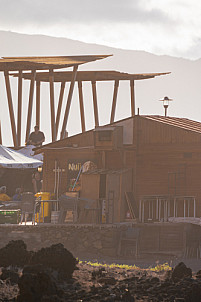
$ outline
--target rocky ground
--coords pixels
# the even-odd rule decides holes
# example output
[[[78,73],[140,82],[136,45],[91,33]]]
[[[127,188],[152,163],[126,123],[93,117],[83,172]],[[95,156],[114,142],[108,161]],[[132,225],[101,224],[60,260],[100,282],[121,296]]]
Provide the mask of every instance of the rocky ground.
[[[98,301],[106,301],[110,302],[121,301],[129,302],[142,301],[201,302],[201,270],[195,273],[182,262],[178,263],[173,269],[166,265],[159,265],[154,268],[144,269],[133,266],[125,265],[114,265],[93,263],[77,261],[61,244],[52,246],[41,250],[37,252],[27,252],[26,247],[23,242],[17,241],[10,243],[0,251],[0,264],[1,268],[0,279],[0,301],[32,302],[71,301],[79,302]],[[15,251],[15,259],[12,258],[13,248]],[[10,262],[10,266],[8,268],[8,262]],[[23,257],[20,256],[22,252]]]

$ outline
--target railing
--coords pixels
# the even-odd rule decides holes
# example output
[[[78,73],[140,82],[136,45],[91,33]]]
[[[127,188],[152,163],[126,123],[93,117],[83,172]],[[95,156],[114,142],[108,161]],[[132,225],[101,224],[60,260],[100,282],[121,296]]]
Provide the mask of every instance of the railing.
[[[146,222],[144,221],[150,222],[152,221],[167,222],[169,217],[185,217],[183,218],[190,217],[196,217],[196,200],[194,196],[178,196],[158,195],[153,195],[149,196],[142,196],[140,200],[139,209],[139,222]]]

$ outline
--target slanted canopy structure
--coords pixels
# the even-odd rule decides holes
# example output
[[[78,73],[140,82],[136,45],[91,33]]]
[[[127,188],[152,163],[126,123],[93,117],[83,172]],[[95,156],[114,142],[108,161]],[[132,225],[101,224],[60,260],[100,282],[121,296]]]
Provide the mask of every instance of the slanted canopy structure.
[[[26,156],[16,151],[6,147],[0,145],[0,168],[13,169],[32,169],[37,168],[43,165],[43,162],[38,160],[37,159]]]
[[[115,71],[107,71],[77,71],[76,76],[74,72],[66,71],[60,71],[54,72],[50,79],[50,73],[46,72],[38,72],[35,76],[36,86],[39,89],[41,82],[48,82],[52,81],[61,83],[59,99],[56,117],[55,129],[56,137],[58,133],[60,118],[64,92],[66,82],[71,82],[72,86],[72,80],[78,82],[79,101],[82,130],[83,133],[86,129],[85,124],[85,119],[83,98],[82,83],[87,81],[91,82],[92,86],[93,104],[94,113],[95,127],[99,127],[98,100],[97,96],[96,81],[114,81],[114,87],[112,107],[110,117],[110,123],[114,122],[118,92],[119,82],[123,80],[130,81],[131,105],[131,115],[134,116],[135,114],[135,99],[134,82],[137,80],[141,80],[154,78],[158,76],[169,74],[169,72],[163,73],[155,73],[135,74],[131,74]],[[69,93],[61,134],[61,139],[64,138],[64,135],[70,109],[72,95],[71,85]],[[39,124],[39,108],[37,111],[37,107],[40,103],[39,91],[37,94],[36,115],[36,124]],[[33,77],[31,73],[22,73],[21,76],[23,78],[31,81]],[[53,97],[50,92],[50,98]],[[13,76],[19,76],[18,74]],[[51,102],[53,103],[53,99]]]
[[[21,146],[21,134],[22,112],[22,75],[23,71],[31,71],[30,84],[30,90],[29,95],[27,119],[26,130],[26,140],[28,140],[31,125],[34,90],[34,86],[36,79],[36,75],[37,71],[42,70],[48,70],[50,87],[50,97],[51,119],[52,141],[56,140],[55,112],[54,105],[54,70],[59,69],[73,67],[71,82],[67,102],[67,108],[69,107],[71,102],[74,86],[76,76],[79,65],[94,61],[108,57],[108,55],[87,55],[83,56],[65,56],[43,57],[4,57],[0,59],[0,71],[4,73],[5,83],[7,95],[9,112],[11,125],[12,135],[14,146],[15,147]],[[14,111],[11,91],[10,78],[9,79],[10,72],[17,72],[18,78],[18,93],[17,116],[17,128],[16,123]],[[36,123],[38,124],[40,113],[40,82],[36,81],[36,117],[37,115]],[[67,116],[65,113],[63,124],[63,128],[65,131],[67,120]],[[2,143],[1,127],[0,129],[0,145]]]

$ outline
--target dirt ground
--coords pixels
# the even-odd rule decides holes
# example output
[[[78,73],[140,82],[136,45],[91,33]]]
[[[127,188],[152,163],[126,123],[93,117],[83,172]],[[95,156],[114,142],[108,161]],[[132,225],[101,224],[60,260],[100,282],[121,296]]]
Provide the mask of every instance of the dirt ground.
[[[135,261],[135,265],[140,267],[132,267],[128,265],[128,260],[122,260],[125,265],[113,265],[110,263],[99,264],[101,263],[79,262],[77,265],[78,270],[75,270],[71,279],[67,281],[63,280],[58,281],[53,275],[53,279],[57,287],[57,294],[45,295],[38,300],[31,300],[36,302],[67,301],[83,302],[94,301],[106,301],[110,302],[121,301],[127,302],[144,301],[164,301],[177,302],[181,301],[192,302],[201,302],[201,276],[196,275],[197,271],[201,268],[201,262],[199,267],[198,260],[187,260],[197,269],[188,275],[189,271],[184,275],[173,281],[171,268],[166,264],[161,265],[158,261],[151,265],[150,260],[145,262],[141,260]],[[8,277],[6,280],[0,280],[0,301],[18,301],[31,302],[29,301],[17,299],[19,292],[18,284],[13,284]],[[182,266],[182,273],[186,270],[185,265]],[[19,274],[22,275],[22,270],[19,270]]]
[[[0,249],[0,301],[31,302],[63,302],[67,301],[78,302],[111,302],[122,301],[126,302],[147,301],[158,302],[156,301],[173,302],[201,302],[201,264],[200,259],[187,259],[183,260],[170,257],[165,259],[155,255],[151,258],[127,259],[99,259],[97,260],[93,257],[86,259],[78,260],[60,243],[35,251],[28,251],[25,243],[21,240],[11,241],[4,247]]]

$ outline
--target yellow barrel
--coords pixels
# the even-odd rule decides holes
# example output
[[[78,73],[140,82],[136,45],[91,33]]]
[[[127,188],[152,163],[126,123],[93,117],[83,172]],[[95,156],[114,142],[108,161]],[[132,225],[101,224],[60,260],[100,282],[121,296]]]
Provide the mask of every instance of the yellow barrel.
[[[36,197],[41,199],[41,203],[40,216],[40,222],[43,222],[43,208],[44,210],[44,221],[46,221],[50,220],[51,208],[51,204],[47,202],[44,201],[52,199],[51,198],[51,193],[49,192],[39,192],[35,194]],[[39,213],[37,213],[36,216],[36,222],[39,222]]]

